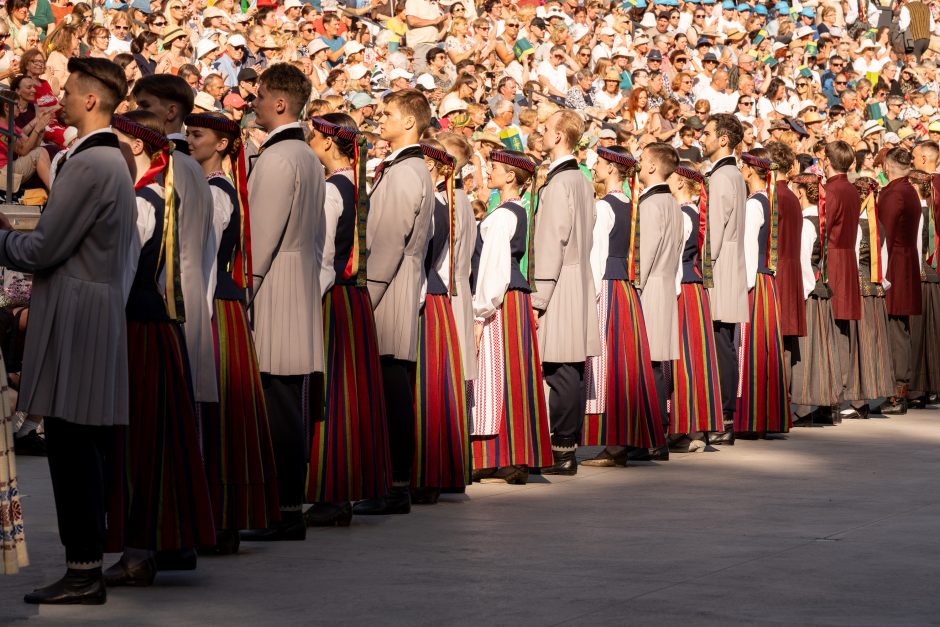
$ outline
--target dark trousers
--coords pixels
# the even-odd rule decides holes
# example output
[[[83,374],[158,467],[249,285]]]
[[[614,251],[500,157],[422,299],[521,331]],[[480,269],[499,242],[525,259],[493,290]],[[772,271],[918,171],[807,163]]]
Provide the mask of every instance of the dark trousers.
[[[888,330],[889,342],[892,355],[893,368],[897,385],[907,385],[910,381],[912,373],[911,359],[912,353],[912,345],[909,316],[896,316],[888,315]]]
[[[108,465],[115,435],[112,427],[78,425],[55,417],[46,417],[44,423],[48,459],[61,541],[66,551],[66,561],[71,565],[99,565],[103,555],[107,490]]]
[[[835,340],[839,360],[842,365],[842,378],[843,394],[849,381],[849,375],[851,371],[852,357],[852,343],[853,327],[857,329],[857,320],[855,326],[851,320],[843,320],[835,319],[835,325],[836,329]]]
[[[543,367],[543,379],[549,389],[548,405],[553,444],[567,448],[574,447],[580,439],[585,415],[584,362],[564,363],[544,362]]]
[[[306,478],[306,433],[303,409],[303,397],[304,375],[274,375],[262,372],[261,381],[267,407],[271,435],[275,458],[280,504],[282,510],[287,511],[299,510],[304,502],[304,490]]]
[[[399,484],[409,484],[415,453],[415,402],[414,395],[416,363],[398,359],[391,356],[380,357],[383,379],[383,388],[385,396],[393,482]]]
[[[658,400],[661,419],[664,434],[668,433],[669,427],[669,415],[667,411],[667,400],[671,397],[672,391],[672,382],[665,377],[664,366],[666,362],[658,361],[652,361],[652,372]]]
[[[915,56],[918,63],[920,62],[923,55],[929,48],[930,41],[929,37],[924,39],[913,40],[913,49],[912,51]]]
[[[736,400],[738,380],[738,355],[734,344],[735,324],[718,321],[714,321],[713,325],[715,341],[723,415],[726,422],[733,419],[733,415],[736,409]]]

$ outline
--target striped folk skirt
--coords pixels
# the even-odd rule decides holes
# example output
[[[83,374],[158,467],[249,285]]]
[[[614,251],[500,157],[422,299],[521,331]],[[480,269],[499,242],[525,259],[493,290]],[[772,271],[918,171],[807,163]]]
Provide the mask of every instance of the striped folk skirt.
[[[719,377],[713,327],[709,301],[702,283],[683,283],[678,300],[680,339],[680,357],[672,365],[673,391],[670,416],[670,434],[686,434],[694,432],[723,430]]]
[[[735,432],[770,433],[788,432],[790,427],[790,408],[784,351],[781,331],[775,279],[771,274],[757,273],[755,287],[748,293],[751,309],[750,320],[745,326],[742,333],[743,354],[741,395],[738,399],[735,415]]]
[[[870,296],[862,296],[862,318],[858,321],[849,321],[851,329],[850,348],[851,357],[850,362],[844,366],[849,368],[845,394],[845,399],[858,400],[870,400],[892,396],[895,392],[895,381],[887,328],[887,317],[884,297]]]
[[[263,528],[280,517],[274,453],[257,359],[244,305],[240,301],[215,299],[214,303],[213,336],[219,388],[219,404],[204,404],[202,414],[202,435],[203,453],[215,521],[218,529],[250,529]]]
[[[652,372],[652,365],[644,317],[637,291],[627,280],[604,280],[598,305],[602,337],[600,356],[589,359],[585,369],[585,388],[587,393],[586,414],[581,444],[587,446],[608,445],[623,445],[644,448],[661,447],[665,442],[658,399]]]
[[[488,352],[500,354],[499,368],[494,377],[482,376],[477,379],[474,388],[474,434],[483,432],[476,426],[496,423],[495,435],[474,435],[471,439],[474,468],[497,468],[513,465],[523,465],[534,468],[553,464],[548,414],[543,388],[542,372],[529,294],[513,289],[506,293],[502,306],[484,324],[483,334],[495,337],[481,338],[481,346],[498,346],[500,350]],[[481,349],[478,357],[479,371],[483,375],[482,365],[493,361]]]
[[[19,569],[29,565],[20,495],[17,483],[14,432],[16,413],[7,384],[7,374],[2,356],[0,354],[0,575],[17,573]]]
[[[411,486],[419,488],[462,488],[470,483],[471,468],[468,415],[462,366],[456,326],[448,296],[428,294],[419,319],[415,400],[416,410],[416,444]]]
[[[310,459],[307,487],[307,502],[335,502],[384,497],[390,489],[391,467],[384,395],[373,311],[367,289],[353,285],[334,285],[325,295],[323,305],[324,337],[325,344],[324,405],[320,419],[312,424]]]
[[[807,316],[807,335],[799,338],[791,357],[790,399],[792,403],[807,406],[829,407],[840,404],[843,399],[843,384],[842,371],[835,336],[837,332],[832,314],[830,300],[811,295],[806,300]]]
[[[129,360],[129,426],[114,427],[117,438],[114,455],[116,484],[112,487],[108,519],[108,552],[120,551],[125,547],[154,550],[170,550],[214,545],[216,528],[200,446],[188,362],[183,347],[182,328],[178,323],[128,320],[127,325]]]
[[[940,392],[940,283],[921,282],[923,310],[921,316],[911,316],[912,356],[912,375],[910,385],[911,390],[926,393]]]

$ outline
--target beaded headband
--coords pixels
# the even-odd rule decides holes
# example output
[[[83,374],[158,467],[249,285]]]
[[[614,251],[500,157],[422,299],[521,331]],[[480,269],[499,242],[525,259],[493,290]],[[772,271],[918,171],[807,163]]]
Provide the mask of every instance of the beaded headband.
[[[790,179],[794,184],[803,185],[820,185],[820,177],[814,174],[802,173],[795,176]]]
[[[747,165],[766,170],[773,170],[777,169],[776,165],[768,159],[758,157],[750,153],[745,152],[741,154],[741,160]]]
[[[185,118],[185,122],[188,127],[206,128],[230,135],[239,136],[241,131],[240,126],[235,122],[227,118],[215,115],[198,113],[189,115]]]
[[[492,161],[506,164],[523,170],[531,174],[535,173],[537,165],[533,161],[502,151],[494,150],[489,154]]]
[[[113,115],[111,122],[111,126],[115,129],[127,135],[140,139],[146,143],[162,151],[166,149],[169,145],[169,141],[166,136],[137,123],[124,116],[118,115]]]
[[[682,177],[693,181],[699,184],[705,184],[705,177],[699,172],[684,166],[678,166],[675,171],[676,174]]]
[[[350,141],[355,141],[360,132],[356,129],[351,128],[338,125],[328,121],[320,117],[315,117],[311,119],[311,126],[320,133],[332,137],[338,137]]]
[[[598,156],[608,161],[630,168],[636,167],[638,165],[638,161],[630,155],[626,154],[622,154],[602,147],[597,150]]]
[[[878,191],[880,187],[879,183],[874,179],[870,177],[860,177],[853,182],[859,194],[863,199],[868,196],[868,194]]]
[[[453,167],[455,166],[455,159],[445,151],[425,144],[420,144],[421,149],[424,156],[445,165]]]

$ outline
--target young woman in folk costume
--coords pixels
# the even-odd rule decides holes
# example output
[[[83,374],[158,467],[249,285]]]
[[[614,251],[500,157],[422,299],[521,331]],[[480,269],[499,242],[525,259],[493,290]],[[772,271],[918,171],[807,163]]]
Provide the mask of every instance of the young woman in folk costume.
[[[219,542],[204,549],[206,553],[225,554],[237,553],[239,543],[239,530],[265,528],[280,518],[274,455],[255,349],[246,314],[252,273],[246,162],[238,124],[217,114],[193,114],[186,118],[187,140],[192,157],[201,165],[212,193],[214,205],[213,232],[219,247],[213,280],[209,285],[213,304],[213,330],[220,403],[207,405],[202,416],[202,435],[203,451]]]
[[[921,238],[917,241],[920,245],[921,271],[922,315],[911,316],[912,358],[912,372],[909,396],[909,403],[925,408],[930,394],[940,392],[940,277],[937,270],[938,255],[940,255],[940,242],[938,238],[938,226],[934,218],[937,208],[935,203],[940,202],[932,183],[934,175],[916,169],[908,177],[921,199],[922,217],[920,228]]]
[[[319,272],[322,293],[325,349],[324,397],[322,406],[315,411],[307,486],[307,501],[315,504],[303,514],[309,526],[349,526],[352,515],[351,501],[384,497],[391,487],[391,467],[384,395],[373,311],[366,285],[366,255],[365,240],[368,199],[365,189],[366,144],[353,119],[344,113],[331,113],[311,120],[313,131],[310,143],[326,170],[326,193],[325,197],[326,233],[322,262]]]
[[[531,302],[529,277],[521,271],[521,261],[528,247],[528,214],[522,202],[520,191],[535,174],[536,165],[522,153],[511,151],[493,151],[490,156],[491,166],[488,186],[500,193],[500,204],[480,223],[472,264],[473,306],[476,322],[478,378],[474,385],[473,478],[483,483],[526,484],[530,469],[553,464],[548,415],[543,388],[541,365]]]
[[[125,550],[120,560],[104,572],[107,586],[146,586],[152,583],[157,569],[154,552],[160,550],[175,551],[215,544],[215,525],[198,437],[196,415],[181,323],[186,313],[180,288],[177,207],[172,178],[172,154],[169,141],[162,133],[162,123],[151,112],[137,111],[113,118],[112,124],[136,182],[139,246],[129,251],[129,262],[137,268],[126,305],[129,359],[130,426],[119,429],[115,450],[116,475],[124,480],[112,488],[108,521],[108,551]]]
[[[416,415],[416,445],[412,477],[412,499],[415,504],[435,504],[441,491],[462,490],[471,479],[471,467],[466,397],[457,329],[450,299],[455,290],[453,259],[454,213],[453,182],[455,161],[436,140],[429,140],[421,144],[427,167],[438,188],[432,222],[432,230],[425,259],[425,296],[419,319],[418,358],[415,395]]]
[[[644,450],[661,449],[665,443],[665,435],[661,423],[661,413],[654,380],[646,326],[638,294],[633,282],[639,276],[635,256],[639,248],[638,209],[623,192],[624,182],[629,179],[635,183],[636,161],[623,147],[600,148],[594,170],[594,181],[607,189],[606,195],[596,203],[597,216],[594,227],[591,262],[595,285],[601,334],[601,355],[587,358],[585,370],[586,414],[581,444],[587,446],[607,446],[596,457],[583,463],[590,466],[626,466],[629,448]],[[637,198],[637,185],[632,184],[633,198]]]
[[[704,432],[723,430],[718,368],[710,304],[706,290],[711,284],[711,263],[707,238],[707,195],[705,179],[690,162],[682,162],[670,179],[670,188],[683,213],[683,231],[685,239],[680,269],[678,298],[681,356],[672,365],[673,392],[670,411],[669,445],[671,450],[678,452],[696,452],[705,450]]]
[[[750,194],[746,203],[745,232],[745,263],[751,311],[749,320],[742,332],[741,391],[735,416],[735,433],[759,435],[789,431],[791,420],[784,352],[774,274],[777,258],[777,221],[775,168],[764,148],[741,154],[741,169]]]

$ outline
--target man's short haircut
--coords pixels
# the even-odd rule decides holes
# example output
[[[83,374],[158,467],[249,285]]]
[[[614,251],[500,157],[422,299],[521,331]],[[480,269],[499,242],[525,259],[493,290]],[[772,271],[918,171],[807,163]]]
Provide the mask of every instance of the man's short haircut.
[[[108,114],[112,114],[122,100],[127,96],[127,83],[123,69],[112,61],[105,59],[88,57],[84,58],[72,58],[68,61],[68,71],[72,74],[76,74],[79,78],[82,88],[94,93],[98,96],[102,111]]]
[[[667,143],[663,142],[652,142],[646,146],[645,150],[648,156],[655,160],[662,172],[664,178],[672,175],[675,171],[679,164],[680,159],[674,147]]]
[[[929,160],[934,161],[940,157],[940,145],[938,142],[931,140],[925,140],[917,144],[915,148],[927,153]]]
[[[169,74],[153,74],[139,79],[135,84],[133,90],[133,96],[137,98],[144,93],[148,94],[162,101],[168,101],[177,104],[180,108],[180,119],[191,113],[194,105],[194,95],[191,87],[183,78]]]
[[[563,135],[565,146],[573,152],[577,145],[584,131],[584,124],[582,119],[575,111],[568,109],[563,109],[552,115],[556,118],[556,130]]]
[[[385,96],[384,101],[386,105],[395,104],[399,109],[403,115],[409,115],[414,117],[419,136],[424,133],[430,125],[432,117],[430,105],[426,97],[419,91],[412,89],[405,89],[392,92]]]
[[[267,91],[277,92],[285,96],[290,104],[292,115],[298,117],[309,99],[312,91],[312,85],[310,81],[299,69],[288,63],[277,63],[268,67],[261,75],[259,79],[259,84],[264,86]]]
[[[340,19],[336,13],[326,13],[322,19],[322,23],[324,26]]]
[[[890,165],[895,168],[902,170],[910,170],[912,166],[912,155],[907,149],[900,147],[896,147],[889,150],[885,155],[885,163]]]
[[[784,175],[792,169],[796,157],[792,149],[787,145],[778,141],[773,141],[765,144],[764,146],[767,150],[770,158],[777,166],[780,173]]]
[[[852,167],[855,157],[854,151],[848,143],[842,140],[838,140],[827,143],[825,149],[825,156],[829,161],[832,168],[839,173],[846,173]]]
[[[728,146],[732,151],[740,144],[743,139],[744,133],[743,127],[740,121],[732,114],[720,113],[716,113],[711,116],[709,122],[714,124],[715,133],[717,137],[727,137],[728,141]]]

